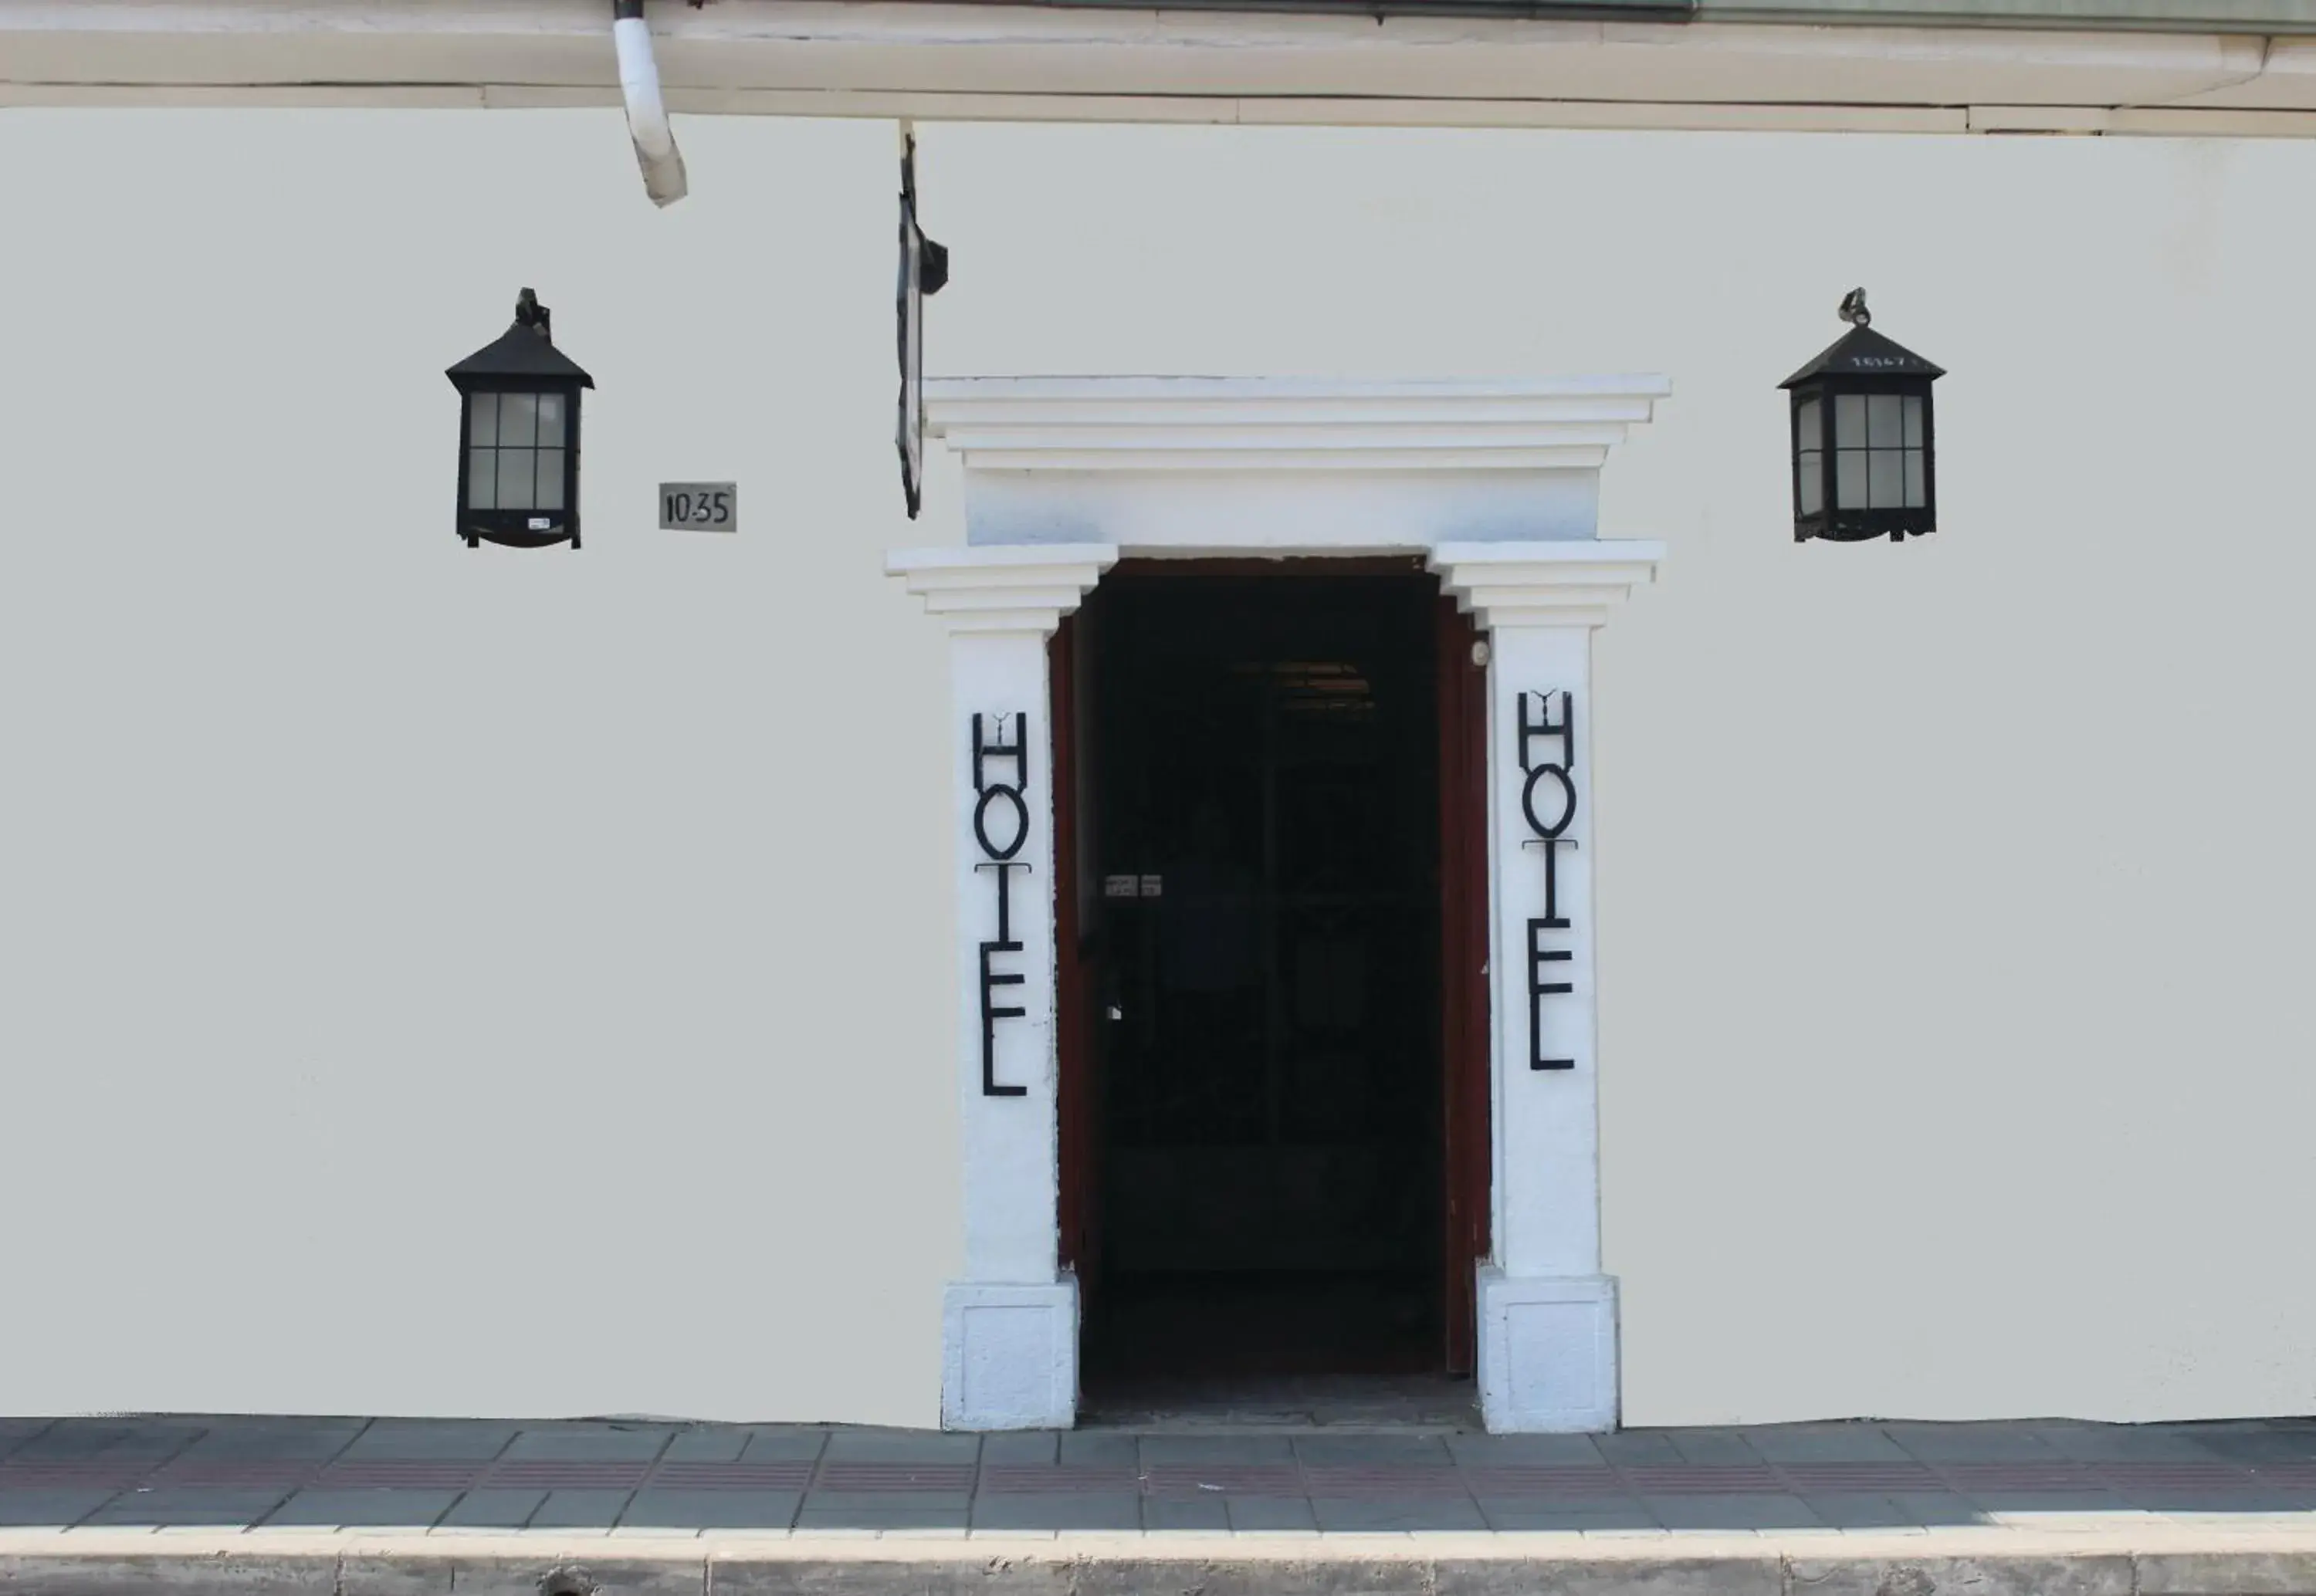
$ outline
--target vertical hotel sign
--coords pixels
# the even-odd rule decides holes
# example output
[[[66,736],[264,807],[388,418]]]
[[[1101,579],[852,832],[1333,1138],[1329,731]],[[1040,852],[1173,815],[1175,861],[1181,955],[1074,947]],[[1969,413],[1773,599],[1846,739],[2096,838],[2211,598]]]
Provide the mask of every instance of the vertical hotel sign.
[[[1522,843],[1523,851],[1540,852],[1544,876],[1543,913],[1526,921],[1526,958],[1531,1070],[1573,1069],[1573,1058],[1549,1056],[1545,1042],[1545,1001],[1574,991],[1561,968],[1573,961],[1573,928],[1559,902],[1560,850],[1577,847],[1577,839],[1565,834],[1576,818],[1579,799],[1573,776],[1573,695],[1565,691],[1519,695],[1519,762],[1523,774],[1520,811],[1530,835]],[[1557,699],[1558,719],[1552,715]]]
[[[1023,1018],[1028,1011],[1020,1005],[998,1003],[999,989],[1023,986],[1027,978],[1018,970],[1002,970],[993,961],[1025,951],[1011,927],[1011,882],[1013,871],[1029,872],[1029,862],[1017,858],[1028,838],[1029,817],[1025,794],[1028,781],[1026,712],[1014,715],[1012,741],[1005,741],[1007,715],[995,715],[993,737],[983,714],[975,713],[971,719],[971,758],[975,800],[972,820],[973,838],[981,854],[973,869],[993,876],[996,909],[996,935],[980,942],[978,965],[983,1095],[1024,1096],[1026,1085],[1000,1085],[996,1079],[996,1041],[998,1022]],[[1011,763],[1011,784],[995,780],[993,768]]]

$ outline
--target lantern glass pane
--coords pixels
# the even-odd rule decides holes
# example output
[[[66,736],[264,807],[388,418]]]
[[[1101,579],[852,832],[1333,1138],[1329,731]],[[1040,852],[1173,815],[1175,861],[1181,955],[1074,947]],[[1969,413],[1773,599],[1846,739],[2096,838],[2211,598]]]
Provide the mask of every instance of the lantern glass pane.
[[[1822,447],[1822,403],[1815,395],[1801,402],[1796,412],[1796,431],[1798,447],[1804,449],[1816,449]]]
[[[565,508],[565,451],[558,448],[541,448],[537,453],[537,467],[535,509],[558,511]]]
[[[1876,509],[1896,509],[1902,507],[1904,497],[1904,451],[1898,449],[1874,449],[1870,453],[1868,508]]]
[[[540,448],[561,448],[566,443],[565,400],[563,395],[548,393],[536,395],[537,440]]]
[[[1908,395],[1904,397],[1904,415],[1903,439],[1906,447],[1919,448],[1924,446],[1924,401],[1920,395]]]
[[[1805,516],[1818,513],[1823,509],[1823,456],[1820,451],[1803,451],[1798,457],[1797,505],[1799,513]]]
[[[528,510],[533,508],[534,449],[501,448],[497,456],[497,508],[501,510]]]
[[[501,447],[529,448],[536,443],[538,395],[531,394],[505,394],[501,396],[499,424]]]
[[[1923,509],[1928,507],[1925,451],[1916,448],[1905,451],[1906,509]]]
[[[1861,395],[1836,395],[1835,399],[1836,446],[1844,448],[1863,447],[1866,443],[1866,396]]]
[[[1860,449],[1845,449],[1838,452],[1835,487],[1835,507],[1843,510],[1857,510],[1866,507],[1866,453]]]
[[[494,451],[485,448],[469,450],[468,466],[468,508],[477,510],[496,509],[495,460]]]
[[[1900,447],[1902,441],[1902,400],[1898,395],[1875,395],[1868,398],[1868,443],[1875,448]]]
[[[494,446],[497,440],[497,395],[491,393],[478,393],[469,395],[469,444],[485,448]]]

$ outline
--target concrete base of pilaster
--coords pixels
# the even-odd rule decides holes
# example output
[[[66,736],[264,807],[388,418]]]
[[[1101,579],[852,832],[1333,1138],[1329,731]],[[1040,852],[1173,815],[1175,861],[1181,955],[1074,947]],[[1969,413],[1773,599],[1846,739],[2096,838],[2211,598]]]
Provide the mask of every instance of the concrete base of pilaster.
[[[1491,1433],[1608,1432],[1617,1428],[1619,1414],[1617,1282],[1610,1276],[1537,1277],[1512,1276],[1494,1265],[1483,1265],[1478,1272],[1479,1373],[1483,1422]]]
[[[1002,1284],[954,1281],[945,1289],[942,1426],[949,1431],[1069,1429],[1074,1425],[1077,1396],[1078,1295],[1075,1279],[1066,1277],[1051,1284]]]

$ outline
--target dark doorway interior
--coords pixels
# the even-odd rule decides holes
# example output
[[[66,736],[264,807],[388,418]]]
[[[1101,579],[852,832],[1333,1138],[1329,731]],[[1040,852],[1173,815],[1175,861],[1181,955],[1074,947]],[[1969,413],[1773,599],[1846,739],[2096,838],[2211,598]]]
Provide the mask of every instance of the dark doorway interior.
[[[1436,581],[1411,563],[1275,562],[1225,566],[1125,563],[1105,579],[1072,630],[1073,828],[1078,1013],[1089,1080],[1075,1119],[1076,1264],[1087,1290],[1082,1365],[1090,1402],[1106,1388],[1204,1376],[1400,1376],[1444,1369],[1439,601]]]

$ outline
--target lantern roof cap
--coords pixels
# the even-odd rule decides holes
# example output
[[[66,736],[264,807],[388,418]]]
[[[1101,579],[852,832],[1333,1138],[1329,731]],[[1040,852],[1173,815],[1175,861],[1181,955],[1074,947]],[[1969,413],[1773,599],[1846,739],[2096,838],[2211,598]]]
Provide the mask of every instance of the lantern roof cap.
[[[1945,375],[1944,369],[1864,324],[1858,324],[1778,386],[1786,389],[1822,377],[1918,377],[1934,380]]]
[[[491,379],[521,379],[534,382],[572,382],[582,387],[593,387],[591,376],[552,345],[549,313],[527,288],[518,302],[515,319],[499,338],[447,369],[447,377],[461,389]]]

